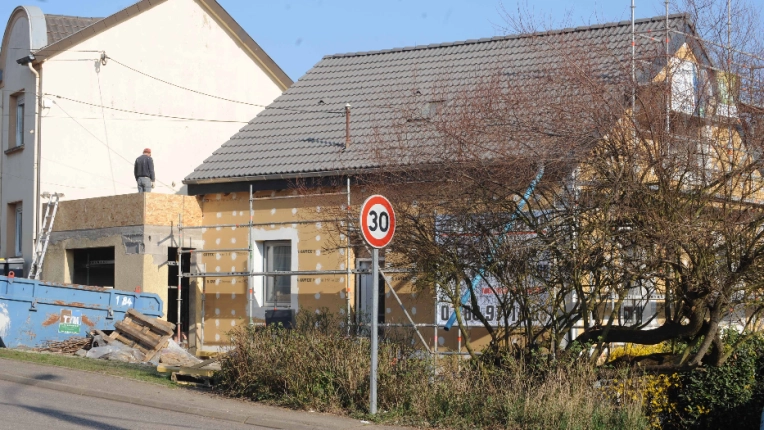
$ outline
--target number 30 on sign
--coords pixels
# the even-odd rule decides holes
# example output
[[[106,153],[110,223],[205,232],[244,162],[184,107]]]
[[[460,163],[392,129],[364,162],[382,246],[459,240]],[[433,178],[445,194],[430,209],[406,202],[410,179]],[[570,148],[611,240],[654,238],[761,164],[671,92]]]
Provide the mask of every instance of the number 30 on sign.
[[[360,216],[360,222],[361,228],[364,238],[372,247],[379,248],[383,248],[389,244],[394,234],[396,221],[394,212],[391,203],[384,197],[380,195],[373,195],[366,199],[362,206]]]

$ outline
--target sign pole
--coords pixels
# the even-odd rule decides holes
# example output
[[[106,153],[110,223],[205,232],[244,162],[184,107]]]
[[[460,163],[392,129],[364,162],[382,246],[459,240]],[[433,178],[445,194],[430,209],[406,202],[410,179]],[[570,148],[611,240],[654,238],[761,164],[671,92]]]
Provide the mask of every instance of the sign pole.
[[[379,285],[378,279],[379,269],[379,250],[373,247],[372,254],[372,305],[371,328],[371,359],[370,394],[370,414],[377,414],[377,390],[378,368],[378,339]]]
[[[370,378],[370,405],[369,411],[372,416],[377,413],[378,352],[379,294],[379,248],[384,248],[390,243],[395,231],[396,220],[394,211],[390,202],[384,197],[380,195],[372,195],[361,205],[360,220],[361,231],[365,240],[372,248],[372,300],[371,321],[371,355]]]

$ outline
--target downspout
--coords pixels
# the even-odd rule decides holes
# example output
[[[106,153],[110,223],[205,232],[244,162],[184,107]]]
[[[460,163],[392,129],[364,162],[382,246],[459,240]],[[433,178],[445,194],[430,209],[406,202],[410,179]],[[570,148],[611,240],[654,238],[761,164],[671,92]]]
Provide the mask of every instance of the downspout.
[[[34,245],[32,251],[36,249],[36,242],[39,238],[40,221],[41,187],[41,172],[40,168],[41,162],[41,143],[40,139],[41,119],[41,104],[42,100],[41,85],[41,78],[39,73],[34,67],[31,60],[27,65],[29,69],[35,76],[35,110],[34,115],[35,121],[33,138],[36,157],[34,165],[34,174],[36,178],[35,203],[34,209],[35,217]]]

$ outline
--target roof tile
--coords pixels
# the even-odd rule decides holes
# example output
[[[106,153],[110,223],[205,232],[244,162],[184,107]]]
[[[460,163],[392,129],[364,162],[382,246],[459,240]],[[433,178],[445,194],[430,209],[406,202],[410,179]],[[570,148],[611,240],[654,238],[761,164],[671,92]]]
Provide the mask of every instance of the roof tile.
[[[454,86],[475,83],[501,67],[507,75],[519,80],[541,78],[540,71],[553,69],[560,61],[556,53],[559,43],[570,41],[581,47],[596,45],[612,51],[592,50],[591,55],[600,55],[604,58],[593,58],[605,73],[618,67],[617,61],[629,61],[631,53],[631,21],[531,34],[507,36],[375,51],[327,55],[291,87],[186,177],[186,182],[278,175],[283,178],[307,172],[316,173],[376,167],[372,135],[379,125],[399,118],[401,108],[413,100],[415,89],[421,90],[416,100],[423,102],[433,97],[443,83]],[[664,30],[665,16],[636,20],[636,32]],[[351,104],[351,146],[343,151],[345,136],[345,120],[342,108],[346,102]],[[670,22],[671,27],[684,31],[690,22],[685,15],[671,15]],[[637,45],[643,50],[652,42],[646,39]],[[422,142],[422,146],[433,146],[432,142]]]
[[[93,18],[46,14],[45,16],[48,40],[48,45],[55,43],[72,35],[103,19],[101,18]]]

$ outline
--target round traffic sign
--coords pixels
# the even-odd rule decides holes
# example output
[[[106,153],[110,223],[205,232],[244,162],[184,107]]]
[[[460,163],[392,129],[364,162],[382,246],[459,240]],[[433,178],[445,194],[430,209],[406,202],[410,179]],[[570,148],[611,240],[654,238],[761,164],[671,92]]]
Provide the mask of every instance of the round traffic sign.
[[[362,204],[360,215],[360,223],[363,236],[369,245],[375,248],[383,248],[388,245],[394,235],[396,222],[395,218],[395,214],[391,204],[386,198],[380,195],[372,195]]]

